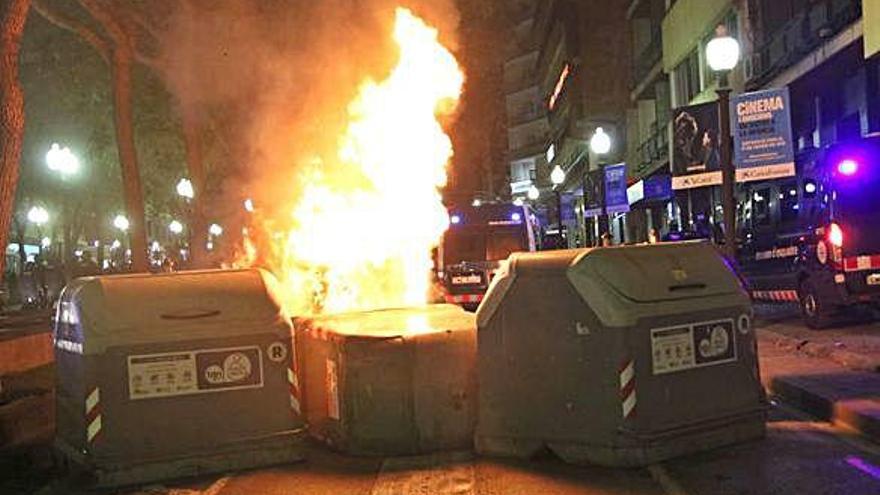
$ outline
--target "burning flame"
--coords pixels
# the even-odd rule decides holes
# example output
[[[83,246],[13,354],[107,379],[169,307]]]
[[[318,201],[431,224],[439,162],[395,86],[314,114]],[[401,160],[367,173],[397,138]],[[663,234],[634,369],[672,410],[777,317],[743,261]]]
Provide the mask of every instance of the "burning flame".
[[[461,93],[464,76],[454,56],[438,41],[438,32],[406,9],[397,8],[394,37],[399,49],[399,61],[385,81],[366,80],[348,110],[349,120],[335,157],[315,158],[298,179],[306,186],[280,227],[265,225],[262,232],[245,237],[245,264],[254,264],[260,251],[272,251],[268,264],[285,288],[286,308],[294,314],[328,313],[425,304],[430,286],[431,251],[448,227],[448,217],[438,189],[446,184],[446,166],[454,151],[437,118],[452,113]]]

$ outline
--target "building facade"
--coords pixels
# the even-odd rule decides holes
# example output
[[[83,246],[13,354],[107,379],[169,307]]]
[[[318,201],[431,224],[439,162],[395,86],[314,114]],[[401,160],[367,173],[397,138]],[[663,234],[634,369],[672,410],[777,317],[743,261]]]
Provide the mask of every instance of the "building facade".
[[[524,115],[521,119],[511,118],[510,123],[524,122],[510,128],[511,187],[514,197],[526,198],[528,189],[535,185],[540,196],[532,202],[542,219],[546,234],[556,237],[555,245],[582,246],[594,243],[599,231],[599,224],[583,216],[585,175],[602,161],[622,161],[625,149],[629,64],[620,54],[627,52],[629,40],[626,34],[626,0],[619,0],[600,3],[568,0],[548,0],[534,3],[518,30],[525,40],[516,57],[509,60],[504,72],[528,74],[529,87],[508,93],[508,116]],[[600,126],[613,142],[611,152],[603,157],[593,156],[588,142]],[[551,171],[557,167],[562,169],[566,179],[560,184],[552,184]]]
[[[533,0],[515,0],[508,4],[508,17],[512,27],[512,35],[506,48],[506,59],[504,65],[504,85],[506,108],[507,135],[508,139],[507,158],[510,169],[510,181],[511,193],[514,198],[526,198],[529,188],[538,183],[538,171],[544,169],[544,158],[549,127],[546,113],[543,109],[536,74],[536,68],[539,51],[533,34],[537,2]]]
[[[671,118],[671,87],[669,77],[663,63],[663,22],[667,8],[666,0],[633,0],[626,13],[631,41],[631,53],[630,105],[627,115],[627,129],[626,158],[631,186],[644,191],[644,181],[652,179],[665,180],[669,173],[669,126]],[[641,198],[636,197],[622,227],[616,237],[625,242],[647,242],[650,231],[660,232],[667,229],[669,214],[667,197],[650,197],[643,194]]]
[[[628,145],[627,158],[633,181],[660,170],[669,171],[668,163],[675,137],[670,117],[676,108],[716,101],[719,78],[709,67],[706,58],[706,46],[721,25],[741,43],[742,60],[729,77],[734,94],[773,88],[788,88],[791,98],[791,123],[796,164],[800,164],[822,147],[847,139],[880,131],[880,74],[878,70],[880,46],[880,4],[877,0],[661,0],[634,0],[629,9],[630,31],[634,40],[632,99],[628,121],[631,139]],[[645,226],[660,226],[661,235],[671,230],[697,230],[701,224],[721,224],[720,187],[710,186],[677,191],[669,204],[646,213],[636,208],[628,216],[630,241],[644,241]],[[755,210],[751,197],[739,195],[740,225],[750,222],[749,213]],[[657,34],[660,38],[662,68],[650,66],[656,58]],[[665,4],[659,34],[655,27],[660,4]],[[665,142],[668,149],[664,152],[652,144]],[[665,140],[651,131],[666,132]],[[660,109],[668,102],[669,111]],[[663,210],[662,218],[657,217],[658,210]]]

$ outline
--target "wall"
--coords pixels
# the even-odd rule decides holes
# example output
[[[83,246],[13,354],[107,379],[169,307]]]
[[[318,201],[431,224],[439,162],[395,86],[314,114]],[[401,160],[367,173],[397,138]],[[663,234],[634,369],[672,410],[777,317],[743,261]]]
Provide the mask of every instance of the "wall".
[[[880,0],[863,0],[863,21],[865,45],[865,56],[868,58],[880,52]]]
[[[670,72],[680,63],[712,27],[716,23],[720,20],[731,4],[731,0],[678,0],[667,14],[663,22],[663,62],[665,71]]]

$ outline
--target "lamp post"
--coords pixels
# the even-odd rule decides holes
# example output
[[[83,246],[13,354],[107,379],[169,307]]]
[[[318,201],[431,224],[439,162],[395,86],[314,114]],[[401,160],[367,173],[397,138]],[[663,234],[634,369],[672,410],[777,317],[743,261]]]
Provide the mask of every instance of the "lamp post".
[[[720,26],[716,31],[716,37],[709,42],[706,47],[706,55],[708,63],[711,69],[720,75],[719,86],[717,90],[719,110],[719,127],[720,137],[719,141],[722,178],[722,203],[724,223],[724,250],[730,259],[734,259],[736,254],[736,211],[735,188],[736,174],[731,155],[730,114],[730,96],[731,90],[728,83],[728,73],[735,68],[740,58],[740,47],[738,41],[734,38],[729,36],[725,27]]]
[[[590,141],[590,149],[597,159],[597,165],[601,171],[604,164],[604,155],[608,154],[611,150],[612,144],[611,137],[606,133],[602,127],[597,127]],[[597,231],[599,236],[604,235],[609,229],[611,219],[609,215],[600,215],[594,218],[597,224]],[[587,188],[584,186],[584,203],[586,206],[587,200]],[[604,202],[604,193],[602,201]],[[604,184],[602,189],[604,192]],[[605,221],[601,221],[604,217]]]
[[[41,254],[44,247],[49,247],[44,245],[42,237],[42,226],[49,221],[49,213],[44,207],[38,206],[34,206],[27,212],[27,220],[36,226],[38,235],[41,239],[39,245],[39,249]]]
[[[553,184],[557,202],[558,226],[560,239],[561,239],[563,230],[562,208],[561,195],[561,186],[565,181],[566,176],[565,171],[557,164],[551,172],[551,181]]]
[[[127,232],[130,226],[129,220],[124,215],[120,214],[113,219],[113,226],[118,230],[119,230],[124,240],[127,235]],[[126,266],[125,254],[125,250],[120,248],[124,247],[121,241],[117,247],[116,245],[118,241],[114,242],[114,247],[121,252],[121,264],[123,268]]]

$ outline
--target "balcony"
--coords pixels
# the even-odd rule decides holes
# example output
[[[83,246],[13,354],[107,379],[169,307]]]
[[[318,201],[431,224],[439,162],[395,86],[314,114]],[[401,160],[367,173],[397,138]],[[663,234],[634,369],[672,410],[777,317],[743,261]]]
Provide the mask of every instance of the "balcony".
[[[862,17],[861,0],[825,0],[813,3],[794,15],[791,20],[774,31],[766,33],[763,42],[757,46],[754,53],[746,61],[745,68],[749,87],[759,87],[765,84],[778,74],[812,52],[825,42]]]
[[[651,72],[662,61],[662,28],[658,25],[652,29],[650,42],[644,50],[635,57],[632,70],[632,78],[630,88],[634,89],[644,82]]]
[[[667,122],[655,122],[651,124],[649,137],[640,144],[638,148],[638,153],[639,161],[635,166],[631,174],[635,177],[642,177],[648,174],[658,165],[668,160],[669,152],[669,146],[667,126]]]

